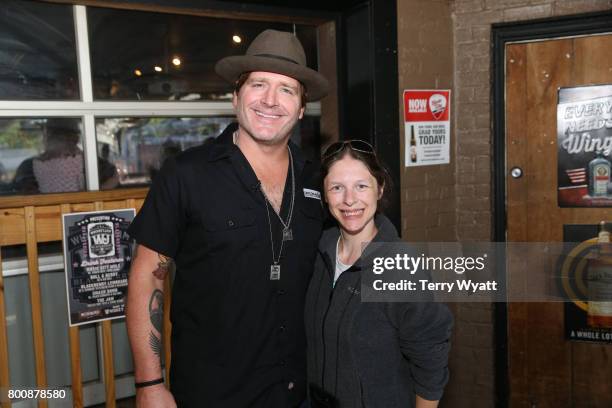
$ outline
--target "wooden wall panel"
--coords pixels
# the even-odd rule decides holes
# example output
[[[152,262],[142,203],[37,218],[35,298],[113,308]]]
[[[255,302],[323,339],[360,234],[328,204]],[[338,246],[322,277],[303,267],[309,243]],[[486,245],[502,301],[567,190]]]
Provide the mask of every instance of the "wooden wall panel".
[[[72,205],[72,211],[75,212],[85,212],[94,211],[94,204],[92,203],[78,203]]]
[[[602,35],[600,36],[595,36],[579,38],[573,40],[574,46],[572,73],[575,83],[580,84],[612,84],[612,52],[612,36],[608,35]]]
[[[10,384],[9,372],[8,341],[6,323],[6,315],[4,298],[4,286],[2,268],[2,255],[0,251],[0,360],[3,362],[0,366],[0,389],[7,390]],[[5,401],[0,404],[4,408],[10,408],[11,404],[9,401]]]
[[[32,330],[35,359],[35,364],[36,386],[41,389],[48,387],[47,386],[45,357],[44,344],[44,336],[41,300],[40,281],[38,262],[38,253],[36,237],[36,231],[35,208],[30,206],[25,208],[26,236],[27,259],[31,309],[32,313]],[[38,404],[39,408],[45,408],[47,404],[46,400],[39,400]]]
[[[506,110],[508,114],[506,124],[506,143],[508,156],[513,157],[513,161],[509,163],[507,171],[512,167],[517,166],[524,169],[528,166],[527,157],[527,142],[523,136],[524,125],[527,121],[527,111],[523,102],[526,98],[526,47],[522,45],[511,45],[506,48],[507,57],[506,66],[506,93],[507,97]],[[509,353],[510,387],[512,391],[511,406],[523,406],[528,400],[527,357],[524,353],[516,353],[511,350],[525,350],[528,343],[528,305],[523,303],[512,303],[507,306],[512,328],[512,335],[508,340]],[[527,191],[526,184],[523,179],[514,180],[509,178],[507,186],[507,210],[509,218],[527,219]],[[512,291],[519,291],[525,288],[527,278],[523,268],[509,266],[508,279],[507,283]],[[527,241],[527,223],[512,224],[507,233],[507,240],[516,242]],[[513,272],[518,271],[520,275]]]
[[[103,209],[106,210],[116,210],[121,209],[128,208],[126,204],[126,200],[119,200],[117,201],[112,201],[104,202],[103,205]]]
[[[36,225],[36,238],[37,242],[61,241],[62,239],[61,211],[59,205],[52,206],[35,207]]]
[[[26,239],[25,232],[25,214],[23,208],[16,208],[12,209],[6,209],[0,210],[0,246],[4,246],[15,245],[21,243],[25,243]]]
[[[62,229],[61,214],[67,213],[107,209],[134,208],[138,211],[142,207],[145,193],[140,192],[134,196],[126,198],[126,193],[116,194],[84,193],[66,194],[65,198],[75,197],[76,203],[58,203],[59,195],[43,195],[39,206],[34,205],[16,208],[3,207],[0,211],[0,246],[26,244],[28,259],[28,274],[31,298],[36,377],[36,387],[45,388],[47,383],[45,362],[44,335],[43,331],[37,244],[41,242],[58,241],[62,239]],[[100,324],[102,331],[102,337],[105,391],[107,399],[106,407],[115,407],[115,387],[111,322],[107,321]],[[73,406],[83,407],[83,395],[79,327],[69,327],[70,352]],[[8,361],[8,349],[4,303],[4,290],[0,257],[0,362]],[[166,341],[165,347],[166,369],[170,366],[170,324],[169,320],[170,280],[166,282],[168,296],[165,300],[166,307],[164,337]],[[10,383],[8,363],[0,365],[0,387],[9,387]],[[86,197],[93,198],[117,198],[107,201],[85,201]],[[11,198],[0,202],[0,206],[15,201]],[[38,407],[47,407],[47,401],[38,401]],[[26,203],[33,204],[35,200],[30,196]],[[10,402],[3,402],[2,407],[11,407]]]
[[[557,166],[556,123],[556,110],[557,98],[555,84],[568,82],[571,72],[566,54],[571,51],[571,39],[527,44],[527,98],[526,102],[527,118],[523,132],[527,143],[528,166],[525,172],[528,191],[527,200],[527,221],[528,229],[527,240],[539,242],[561,241],[558,215],[556,211],[551,211],[551,207],[556,208],[557,192],[556,170]],[[529,341],[527,345],[527,371],[530,397],[538,400],[545,396],[547,402],[555,406],[561,406],[571,398],[571,348],[563,339],[563,304],[530,303],[528,307],[529,325]],[[551,339],[544,342],[540,339]]]

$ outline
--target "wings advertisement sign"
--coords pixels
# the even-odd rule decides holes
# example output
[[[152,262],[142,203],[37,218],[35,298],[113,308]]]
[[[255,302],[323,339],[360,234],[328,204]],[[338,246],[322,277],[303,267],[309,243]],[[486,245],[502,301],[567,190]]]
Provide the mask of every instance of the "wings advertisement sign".
[[[559,101],[557,109],[558,171],[558,204],[562,207],[612,207],[611,167],[612,151],[612,85],[600,85],[559,89]]]

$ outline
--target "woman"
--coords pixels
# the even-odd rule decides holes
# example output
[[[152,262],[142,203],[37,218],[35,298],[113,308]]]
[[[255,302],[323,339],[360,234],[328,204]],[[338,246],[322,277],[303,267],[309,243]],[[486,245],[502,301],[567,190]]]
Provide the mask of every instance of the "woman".
[[[448,378],[447,364],[452,317],[445,305],[427,302],[393,303],[362,303],[360,298],[362,269],[372,267],[362,260],[363,243],[376,242],[398,242],[399,238],[391,222],[379,212],[379,205],[389,184],[387,173],[379,162],[372,147],[365,142],[353,140],[332,144],[322,157],[322,174],[324,178],[324,195],[331,214],[339,226],[326,230],[321,239],[314,273],[307,294],[305,319],[308,343],[308,378],[312,408],[327,407],[350,408],[436,407]]]
[[[43,138],[44,146],[44,152],[32,160],[33,170],[39,193],[47,193],[81,191],[85,189],[84,156],[78,145],[80,140],[80,129],[78,120],[70,118],[49,118],[46,124],[46,131]]]

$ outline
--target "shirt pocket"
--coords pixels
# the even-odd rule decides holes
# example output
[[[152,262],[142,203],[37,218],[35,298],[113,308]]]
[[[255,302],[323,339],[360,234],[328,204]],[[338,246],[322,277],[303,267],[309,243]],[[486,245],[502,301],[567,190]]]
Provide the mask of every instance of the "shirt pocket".
[[[222,253],[223,256],[234,256],[242,253],[257,242],[258,230],[256,219],[256,210],[251,208],[223,208],[225,209],[214,211],[210,211],[200,214],[199,233],[198,242],[206,248],[208,253]]]
[[[225,212],[218,214],[207,214],[202,217],[204,220],[203,224],[206,231],[211,233],[220,232],[230,232],[236,230],[236,231],[256,225],[255,224],[255,211],[252,209],[241,209],[236,211]]]

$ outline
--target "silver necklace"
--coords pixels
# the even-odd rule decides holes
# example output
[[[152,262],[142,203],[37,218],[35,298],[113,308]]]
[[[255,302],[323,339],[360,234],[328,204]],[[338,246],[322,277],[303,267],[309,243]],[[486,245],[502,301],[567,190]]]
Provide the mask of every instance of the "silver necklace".
[[[283,232],[278,257],[275,256],[273,234],[270,215],[270,208],[271,204],[268,199],[260,183],[260,190],[264,198],[269,229],[272,255],[272,263],[270,266],[270,280],[280,280],[280,260],[285,241],[292,240],[292,232],[290,228],[292,217],[295,198],[295,184],[294,169],[292,155],[290,148],[288,146],[292,186],[290,208],[286,223],[282,218],[273,208],[272,210],[277,216],[283,226]]]
[[[283,226],[283,240],[288,241],[293,239],[292,235],[292,231],[290,227],[294,208],[295,194],[295,180],[293,160],[291,149],[287,145],[288,151],[290,164],[292,193],[291,194],[290,209],[287,217],[287,221],[284,221],[280,215],[280,214],[275,211],[274,212]],[[260,190],[264,196],[264,199],[267,201],[266,204],[271,203],[262,187],[260,182]],[[237,131],[234,131],[233,136],[233,143],[237,146]],[[281,205],[282,207],[282,200]]]
[[[273,211],[283,226],[283,241],[288,241],[293,239],[291,227],[291,224],[294,207],[295,197],[295,180],[293,160],[291,151],[288,146],[289,160],[290,164],[291,182],[291,195],[289,211],[287,217],[286,221],[282,219],[281,215],[274,210]],[[271,203],[260,183],[260,190],[262,193],[266,202],[266,204]],[[282,207],[282,200],[281,205]]]

